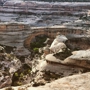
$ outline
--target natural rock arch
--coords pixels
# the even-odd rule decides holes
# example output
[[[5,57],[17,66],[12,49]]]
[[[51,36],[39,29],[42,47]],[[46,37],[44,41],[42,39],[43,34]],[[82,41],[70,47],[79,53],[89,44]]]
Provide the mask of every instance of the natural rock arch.
[[[51,33],[46,31],[39,31],[41,32],[36,32],[35,34],[35,32],[29,35],[24,42],[24,46],[27,48],[31,47],[30,46],[30,44],[35,37],[41,35],[46,35],[50,37],[51,37]]]

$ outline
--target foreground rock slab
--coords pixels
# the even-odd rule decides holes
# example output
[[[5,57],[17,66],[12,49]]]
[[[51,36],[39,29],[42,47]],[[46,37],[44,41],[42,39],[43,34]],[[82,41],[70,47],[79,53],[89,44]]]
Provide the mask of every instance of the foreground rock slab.
[[[19,87],[11,87],[15,90],[19,90],[17,89],[23,88],[23,90],[90,90],[90,72],[88,72],[88,73],[76,75],[71,76],[60,79],[57,80],[52,82],[53,83],[49,83],[44,86],[34,87],[28,87],[28,85]],[[0,89],[1,90],[5,90],[5,87],[4,89]]]
[[[90,71],[89,73],[77,75],[72,75],[74,76],[67,77],[60,79],[57,80],[49,84],[47,84],[44,86],[36,88],[32,88],[32,90],[90,90],[90,80],[89,82],[90,76]],[[31,88],[27,89],[30,90],[30,89]]]

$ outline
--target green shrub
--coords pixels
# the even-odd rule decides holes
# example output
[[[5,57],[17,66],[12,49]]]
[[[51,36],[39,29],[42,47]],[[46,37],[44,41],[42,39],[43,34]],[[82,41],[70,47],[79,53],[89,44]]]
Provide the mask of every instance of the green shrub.
[[[31,70],[29,68],[28,73],[31,73]]]
[[[21,86],[19,85],[22,85],[22,83],[18,81],[17,84],[17,85]]]
[[[22,73],[21,72],[20,77],[23,77],[25,75]]]
[[[36,53],[38,53],[39,49],[40,48],[35,48],[32,50]]]
[[[15,76],[18,77],[19,76],[18,73],[15,73]]]

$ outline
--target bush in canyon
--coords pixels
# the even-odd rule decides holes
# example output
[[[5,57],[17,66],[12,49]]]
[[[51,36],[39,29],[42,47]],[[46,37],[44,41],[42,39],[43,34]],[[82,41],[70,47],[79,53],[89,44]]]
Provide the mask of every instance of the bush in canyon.
[[[40,48],[35,48],[32,50],[36,53],[38,53],[39,49]]]

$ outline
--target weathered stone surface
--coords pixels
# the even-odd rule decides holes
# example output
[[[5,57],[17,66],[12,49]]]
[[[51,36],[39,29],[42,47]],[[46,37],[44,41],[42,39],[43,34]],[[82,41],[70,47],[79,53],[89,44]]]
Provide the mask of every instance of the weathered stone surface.
[[[68,77],[63,78],[55,81],[49,84],[47,84],[44,86],[37,88],[32,88],[32,90],[34,89],[35,90],[40,90],[40,89],[44,90],[48,89],[46,90],[89,90],[90,88],[90,80],[89,82],[90,77],[90,73],[85,73],[87,74],[76,75]],[[30,90],[30,88],[28,89]]]
[[[11,87],[15,90],[19,90],[17,89],[22,88],[25,90],[90,90],[90,72],[88,72],[88,73],[76,75],[71,76],[62,78],[63,79],[59,79],[55,81],[54,81],[51,83],[46,84],[45,86],[33,87],[29,87],[29,85],[27,85],[19,87]],[[4,89],[0,89],[1,90],[6,90]]]
[[[89,49],[87,50],[82,50],[74,52],[72,53],[75,55],[72,55],[64,60],[63,63],[65,64],[74,65],[86,68],[90,69],[90,50]]]

